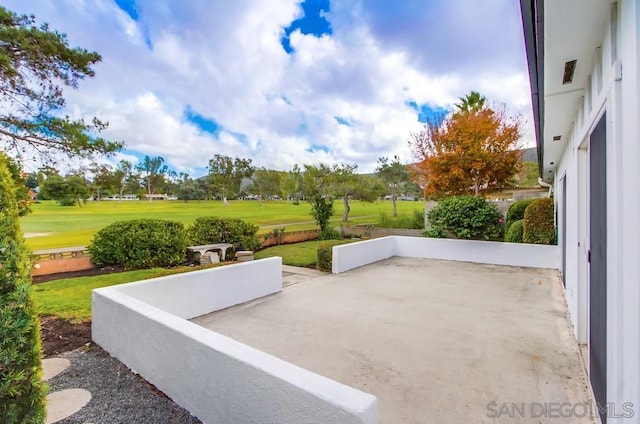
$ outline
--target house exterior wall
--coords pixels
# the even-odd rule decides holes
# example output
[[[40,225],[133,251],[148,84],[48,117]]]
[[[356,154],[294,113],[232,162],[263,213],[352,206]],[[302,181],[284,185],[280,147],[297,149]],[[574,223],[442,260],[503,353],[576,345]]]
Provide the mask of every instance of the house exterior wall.
[[[640,84],[640,8],[635,0],[621,0],[612,6],[610,15],[603,21],[606,29],[600,46],[595,49],[591,77],[591,85],[577,108],[566,148],[556,170],[554,188],[558,217],[566,207],[567,218],[566,239],[567,268],[565,273],[566,297],[576,336],[580,344],[588,344],[589,265],[587,259],[589,242],[588,163],[589,136],[601,117],[606,113],[607,125],[607,335],[607,401],[620,409],[625,402],[633,403],[636,416],[640,415],[640,206]],[[561,204],[561,182],[567,177],[566,205]],[[609,414],[608,423],[625,421]]]

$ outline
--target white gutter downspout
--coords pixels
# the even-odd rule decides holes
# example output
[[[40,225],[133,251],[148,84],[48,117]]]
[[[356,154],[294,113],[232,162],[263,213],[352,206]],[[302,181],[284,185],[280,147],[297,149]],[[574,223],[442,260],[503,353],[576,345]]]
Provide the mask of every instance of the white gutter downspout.
[[[539,185],[543,187],[549,188],[549,191],[547,197],[551,197],[553,188],[552,184],[547,183],[543,181],[543,179],[539,177],[538,180]]]

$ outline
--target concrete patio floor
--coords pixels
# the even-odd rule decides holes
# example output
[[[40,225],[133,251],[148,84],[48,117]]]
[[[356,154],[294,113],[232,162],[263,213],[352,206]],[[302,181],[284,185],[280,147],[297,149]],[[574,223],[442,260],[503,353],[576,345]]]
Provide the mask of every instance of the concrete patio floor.
[[[580,405],[591,402],[577,344],[572,333],[557,271],[434,260],[395,257],[341,274],[320,276],[286,287],[281,293],[193,319],[196,323],[307,369],[374,395],[378,398],[378,423],[513,423],[518,422],[589,423],[594,422]],[[560,403],[568,403],[563,412],[557,410]]]

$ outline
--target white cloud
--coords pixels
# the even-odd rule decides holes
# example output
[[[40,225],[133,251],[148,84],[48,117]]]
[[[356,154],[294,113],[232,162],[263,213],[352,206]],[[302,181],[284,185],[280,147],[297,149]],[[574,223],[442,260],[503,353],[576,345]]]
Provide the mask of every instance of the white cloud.
[[[139,21],[135,21],[109,0],[60,0],[54,4],[47,0],[7,0],[7,6],[23,13],[31,13],[69,35],[70,43],[99,51],[104,59],[96,68],[96,77],[81,83],[79,89],[66,92],[70,111],[78,115],[96,115],[111,122],[106,136],[127,142],[127,157],[136,157],[133,153],[163,156],[172,167],[198,176],[215,153],[251,157],[256,165],[288,170],[291,165],[324,161],[357,163],[362,171],[373,171],[377,157],[398,154],[405,160],[411,159],[407,141],[410,132],[420,128],[416,112],[406,105],[406,100],[448,108],[464,94],[474,89],[524,115],[531,129],[529,90],[524,57],[518,18],[507,0],[492,0],[483,7],[469,6],[470,2],[439,2],[437,7],[412,9],[409,4],[394,2],[395,15],[388,14],[386,2],[378,0],[332,1],[332,11],[328,15],[334,34],[318,37],[294,31],[289,40],[296,53],[288,56],[279,42],[285,27],[302,14],[297,0],[270,2],[260,0],[167,2],[155,0],[138,0]],[[223,129],[215,136],[199,129],[185,118],[186,107],[217,122]],[[310,149],[311,145],[329,147],[330,153]],[[334,117],[347,119],[351,125],[340,125]],[[527,143],[532,144],[533,132],[529,131]],[[475,35],[471,43],[463,39]],[[147,47],[147,36],[154,48]]]

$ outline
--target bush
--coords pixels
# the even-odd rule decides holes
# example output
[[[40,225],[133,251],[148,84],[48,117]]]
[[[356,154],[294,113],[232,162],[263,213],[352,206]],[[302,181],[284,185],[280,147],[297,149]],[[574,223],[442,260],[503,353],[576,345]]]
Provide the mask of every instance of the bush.
[[[155,219],[139,219],[135,220],[116,222],[102,229],[96,234],[88,247],[93,262],[96,266],[121,265],[128,269],[138,268],[166,267],[179,265],[185,261],[186,244],[185,230],[182,223]]]
[[[411,229],[424,229],[424,215],[422,211],[416,210],[410,215],[400,215],[396,217],[390,217],[387,213],[383,212],[380,213],[380,219],[378,225],[379,228],[388,228]]]
[[[337,240],[342,238],[342,236],[341,232],[330,228],[324,228],[326,229],[320,231],[318,238],[320,240]]]
[[[201,217],[196,219],[192,225],[187,230],[187,236],[188,242],[192,245],[198,245],[216,243],[229,243],[233,245],[233,252],[240,247],[246,250],[256,250],[260,247],[261,243],[257,234],[259,227],[239,219],[224,218],[218,217]]]
[[[525,243],[544,244],[555,244],[556,240],[556,232],[554,224],[554,204],[552,198],[543,198],[535,201],[528,206],[525,211],[523,225],[523,240]]]
[[[500,224],[501,214],[496,205],[489,203],[483,198],[471,196],[456,196],[443,199],[427,214],[432,229],[427,234],[440,234],[462,239],[483,239],[490,240],[499,237],[502,231]]]
[[[326,271],[331,272],[332,270],[332,246],[327,244],[321,244],[317,250],[317,268],[322,271]]]
[[[40,423],[45,421],[45,398],[47,389],[42,380],[40,325],[31,295],[31,287],[30,264],[18,220],[18,207],[15,188],[4,156],[0,154],[0,261],[2,268],[0,275],[0,423]]]
[[[523,243],[523,220],[521,219],[513,222],[507,231],[505,235],[505,242],[518,243]]]
[[[533,202],[538,199],[527,199],[514,202],[509,208],[507,212],[504,231],[505,231],[505,235],[508,232],[509,228],[515,221],[524,219],[524,214],[527,207]]]

